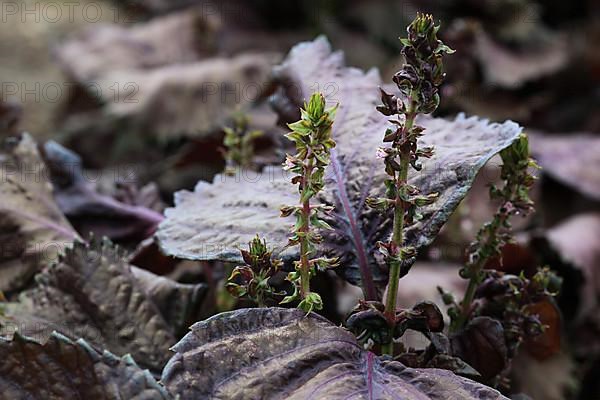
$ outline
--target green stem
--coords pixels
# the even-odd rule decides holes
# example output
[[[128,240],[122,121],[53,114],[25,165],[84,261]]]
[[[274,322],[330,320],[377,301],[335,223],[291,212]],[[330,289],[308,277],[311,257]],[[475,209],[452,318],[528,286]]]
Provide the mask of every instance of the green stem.
[[[263,296],[258,296],[256,300],[257,300],[257,304],[258,308],[265,308],[266,306]]]
[[[300,287],[301,298],[304,299],[310,292],[310,279],[308,253],[308,240],[306,236],[302,236],[300,244],[301,260],[301,267],[300,271],[301,279],[301,289]],[[305,225],[301,229],[303,233],[308,233],[308,218],[306,210],[310,210],[309,202],[308,201],[303,204],[303,212],[305,221]]]
[[[467,289],[463,300],[460,305],[460,313],[457,319],[451,324],[450,331],[454,333],[460,330],[465,325],[470,313],[476,290],[480,283],[479,272],[488,259],[486,257],[481,263],[477,263],[469,267],[471,276],[470,277]]]
[[[301,261],[300,270],[301,285],[300,290],[301,298],[304,299],[310,292],[310,279],[309,252],[309,240],[307,236],[310,229],[310,200],[308,199],[302,203],[302,220],[303,224],[300,228],[299,231],[303,233],[300,240],[300,263]],[[302,196],[303,197],[308,189],[308,185],[313,168],[311,159],[304,169]]]
[[[457,319],[451,324],[450,331],[452,332],[456,332],[463,328],[467,322],[470,314],[477,287],[481,284],[481,272],[491,258],[497,254],[490,251],[481,252],[481,249],[487,249],[491,247],[491,241],[498,236],[499,227],[503,226],[508,217],[501,214],[496,214],[494,217],[498,219],[494,225],[494,229],[488,233],[485,243],[479,246],[478,257],[476,262],[467,266],[469,274],[469,283],[463,299],[460,305],[460,313]],[[488,254],[487,256],[483,256],[481,253]]]
[[[397,253],[403,244],[403,237],[405,210],[404,203],[400,196],[400,189],[407,183],[410,157],[410,151],[402,149],[400,156],[400,170],[396,182],[397,194],[395,203],[392,240],[393,246],[393,250]],[[399,262],[394,262],[390,264],[390,272],[384,314],[386,317],[391,330],[393,332],[395,325],[396,305],[401,266]],[[406,121],[402,133],[403,140],[412,128],[416,117],[414,96],[412,94],[409,106],[406,116]],[[394,345],[392,340],[391,342],[382,346],[382,353],[393,356]]]

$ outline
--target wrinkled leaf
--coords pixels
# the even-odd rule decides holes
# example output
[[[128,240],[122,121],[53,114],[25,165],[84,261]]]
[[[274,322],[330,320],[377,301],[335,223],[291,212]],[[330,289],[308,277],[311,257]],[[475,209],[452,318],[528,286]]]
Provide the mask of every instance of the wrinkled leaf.
[[[457,357],[455,357],[445,354],[439,354],[435,356],[428,362],[427,367],[432,368],[437,368],[449,370],[455,373],[455,374],[474,379],[479,378],[481,375],[473,368],[461,359]]]
[[[99,193],[96,189],[93,180],[88,179],[82,168],[82,160],[78,155],[53,141],[49,141],[44,146],[44,156],[47,162],[55,188],[55,199],[62,212],[66,215],[83,237],[87,237],[91,233],[99,237],[106,236],[113,240],[140,240],[152,235],[158,224],[163,218],[161,214],[143,205],[137,205],[127,204],[107,195]],[[126,171],[121,171],[123,176],[119,176],[119,171],[113,173],[114,180],[123,179],[127,181],[132,178]]]
[[[527,82],[555,73],[565,67],[569,59],[569,53],[568,44],[564,37],[553,38],[551,42],[542,44],[538,42],[536,46],[531,46],[518,52],[512,51],[508,48],[496,42],[482,30],[479,30],[476,35],[475,49],[474,53],[482,65],[483,70],[487,83],[510,89],[519,88]]]
[[[141,268],[131,267],[134,276],[141,288],[156,305],[164,319],[172,329],[176,337],[181,337],[186,334],[190,325],[202,317],[201,311],[207,312],[201,308],[207,295],[208,289],[204,284],[185,284],[179,283],[165,277],[158,276]]]
[[[52,186],[49,181],[49,173],[40,156],[34,140],[27,133],[23,135],[6,139],[0,153],[0,291],[12,291],[20,288],[27,283],[30,278],[45,265],[56,260],[57,253],[78,236],[63,215],[53,199]]]
[[[393,338],[390,331],[388,321],[383,312],[384,308],[383,303],[373,301],[369,302],[359,301],[358,305],[354,308],[344,322],[344,326],[356,335],[362,342],[367,342],[369,339],[376,344],[383,344],[391,342]]]
[[[54,332],[46,343],[42,344],[31,338],[15,334],[12,340],[0,339],[0,391],[2,399],[45,399],[52,400],[75,399],[113,400],[124,399],[139,400],[170,399],[166,391],[147,370],[142,370],[130,356],[118,357],[107,351],[98,352],[82,339],[75,342],[60,334]]]
[[[245,399],[249,398],[290,399],[395,399],[506,399],[496,391],[455,375],[448,371],[436,369],[410,369],[398,362],[382,359],[360,347],[351,333],[314,314],[307,315],[299,310],[270,308],[266,309],[244,309],[221,314],[193,325],[190,333],[173,348],[176,354],[165,367],[161,380],[172,394],[183,399]]]
[[[379,102],[380,77],[375,69],[365,73],[357,69],[345,67],[342,53],[332,51],[326,38],[319,38],[313,42],[303,43],[294,48],[283,65],[277,68],[276,75],[281,85],[273,103],[285,121],[297,118],[299,103],[314,90],[323,91],[330,103],[339,102],[340,106],[334,125],[333,135],[338,145],[332,154],[331,164],[326,173],[328,184],[321,201],[336,206],[335,211],[327,221],[335,230],[326,233],[322,251],[341,257],[342,272],[349,281],[356,284],[365,279],[366,299],[375,299],[377,288],[386,281],[387,273],[375,257],[377,240],[385,239],[391,229],[391,220],[366,207],[365,197],[382,195],[384,174],[382,161],[375,158],[375,152],[389,123],[374,108]],[[175,194],[176,207],[166,211],[166,219],[160,226],[157,235],[162,248],[168,254],[188,259],[239,261],[238,247],[250,241],[256,233],[264,235],[273,246],[284,246],[292,220],[277,218],[278,208],[283,205],[297,203],[297,195],[279,166],[259,174],[241,175],[234,177],[217,176],[212,184],[200,182],[193,193],[184,191]],[[407,235],[409,243],[420,246],[429,244],[467,192],[478,170],[496,153],[510,144],[522,130],[515,123],[493,124],[474,118],[466,118],[461,115],[453,121],[423,117],[419,122],[427,128],[422,145],[436,145],[436,156],[424,162],[423,171],[411,174],[410,181],[426,192],[440,192],[439,201],[423,209],[424,219],[409,229]],[[298,257],[291,251],[286,257]]]
[[[100,84],[109,115],[126,119],[137,132],[154,134],[163,138],[181,135],[200,136],[215,132],[226,123],[231,113],[240,108],[246,109],[254,102],[260,99],[267,88],[271,69],[277,58],[272,55],[260,54],[243,54],[232,58],[213,58],[203,61],[185,64],[175,64],[147,71],[133,70],[118,71],[107,73]],[[109,88],[115,81],[127,85],[116,98]]]
[[[572,315],[565,315],[565,319],[570,319],[570,346],[576,358],[592,363],[597,360],[600,353],[600,274],[598,274],[598,260],[600,260],[600,213],[588,213],[574,216],[548,231],[547,236],[553,247],[557,249],[564,259],[572,263],[576,268],[580,270],[583,277],[583,284],[574,288],[579,292],[564,292],[565,300],[577,299],[577,309],[572,311]],[[585,381],[590,380],[594,383],[597,379],[594,364],[590,365]]]
[[[532,154],[543,168],[543,172],[548,174],[562,183],[575,189],[595,200],[600,200],[600,157],[600,136],[589,134],[556,135],[539,134],[530,134],[530,140]]]
[[[57,56],[64,70],[104,106],[105,115],[85,122],[88,130],[112,124],[142,135],[154,135],[163,138],[182,135],[201,136],[212,133],[223,125],[232,112],[239,107],[244,108],[260,98],[268,88],[268,80],[272,66],[278,59],[272,54],[243,54],[232,58],[216,57],[220,25],[219,18],[202,7],[185,10],[128,27],[98,24],[73,37],[57,49]]]
[[[588,317],[597,317],[600,306],[600,274],[598,274],[598,260],[600,260],[600,213],[588,213],[574,216],[548,231],[547,236],[551,244],[562,256],[567,262],[572,262],[574,266],[580,270],[583,275],[584,283],[580,293],[581,300],[575,318],[580,321]]]
[[[466,327],[451,338],[452,354],[462,359],[478,371],[485,380],[489,380],[501,372],[507,366],[507,350],[504,337],[504,331],[500,322],[488,317],[476,317],[468,323]]]
[[[169,357],[168,348],[176,342],[178,333],[183,331],[206,293],[204,285],[181,285],[130,266],[124,260],[124,253],[106,241],[87,245],[77,242],[61,256],[60,262],[36,276],[37,286],[19,295],[19,303],[7,303],[6,316],[1,319],[5,335],[16,328],[28,335],[44,338],[54,329],[72,338],[84,338],[99,349],[106,348],[119,355],[130,353],[141,365],[154,371],[160,371]]]
[[[152,20],[151,22],[125,26],[114,24],[94,24],[68,38],[55,51],[57,59],[65,71],[82,84],[91,83],[88,89],[94,91],[98,83],[108,71],[119,70],[140,70],[156,68],[173,63],[183,63],[196,61],[211,53],[210,37],[216,32],[218,22],[206,17],[200,10],[190,12],[184,11]]]
[[[170,273],[176,267],[180,260],[164,255],[160,250],[154,239],[155,238],[148,238],[138,244],[135,250],[129,255],[128,260],[130,264],[152,272],[158,275],[165,275]]]

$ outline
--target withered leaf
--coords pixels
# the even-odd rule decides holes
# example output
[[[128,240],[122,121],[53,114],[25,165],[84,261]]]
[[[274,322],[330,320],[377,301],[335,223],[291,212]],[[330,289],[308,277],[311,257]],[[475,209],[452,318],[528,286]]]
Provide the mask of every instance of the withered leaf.
[[[156,68],[174,63],[184,63],[196,61],[212,53],[211,39],[218,29],[219,22],[199,9],[178,12],[162,17],[156,18],[149,22],[132,25],[102,24],[93,24],[71,36],[57,47],[55,51],[56,58],[65,71],[83,85],[89,84],[92,91],[109,70],[140,70]]]
[[[427,366],[430,368],[437,368],[446,369],[451,371],[458,375],[474,379],[478,379],[481,375],[473,368],[461,359],[457,357],[455,357],[445,354],[437,354],[428,362]]]
[[[131,266],[131,270],[134,276],[141,288],[147,295],[152,302],[156,304],[162,316],[171,328],[177,338],[183,337],[187,332],[190,325],[203,317],[207,310],[203,307],[208,293],[208,287],[203,284],[184,284],[176,282],[171,279],[162,276],[158,276],[146,270]]]
[[[600,276],[598,272],[598,260],[600,260],[600,213],[587,213],[574,216],[547,231],[547,236],[550,243],[560,254],[564,260],[571,263],[582,272],[583,284],[578,295],[580,300],[578,309],[573,317],[579,322],[584,319],[597,316],[600,305]],[[576,296],[571,293],[565,293],[564,296]]]
[[[142,400],[171,399],[166,391],[147,370],[142,370],[130,356],[118,357],[107,351],[99,352],[94,349],[85,341],[81,339],[75,342],[64,336],[57,333],[53,333],[43,345],[32,338],[17,334],[10,340],[0,339],[0,357],[3,361],[0,365],[0,396],[5,399],[44,399],[53,400],[76,399],[113,400],[123,399]]]
[[[323,252],[341,257],[342,272],[346,279],[356,284],[363,280],[367,299],[373,299],[387,277],[387,271],[376,259],[376,242],[386,238],[391,229],[391,220],[366,207],[365,200],[368,195],[377,196],[382,194],[385,175],[382,162],[374,157],[389,122],[374,109],[379,102],[378,86],[383,84],[376,70],[365,73],[357,69],[345,67],[342,53],[332,51],[326,39],[322,37],[314,41],[300,44],[293,49],[287,59],[275,72],[281,85],[273,103],[285,121],[294,117],[302,100],[316,90],[323,91],[330,103],[341,103],[334,125],[333,135],[337,145],[332,154],[331,164],[326,173],[327,188],[320,200],[335,206],[335,212],[327,219],[334,231],[324,232]],[[168,254],[187,259],[239,261],[238,247],[250,241],[256,233],[264,235],[270,244],[282,246],[287,242],[288,230],[293,221],[277,218],[279,206],[296,203],[298,198],[281,167],[275,167],[257,175],[231,177],[217,176],[212,184],[200,182],[193,193],[185,191],[176,194],[175,207],[166,211],[166,219],[159,227],[157,234],[161,247]],[[469,189],[478,170],[495,154],[512,143],[522,130],[516,123],[491,124],[487,121],[460,115],[453,121],[424,117],[418,122],[427,128],[422,145],[436,145],[436,156],[424,162],[423,171],[410,175],[410,182],[421,188],[425,193],[436,192],[440,194],[438,202],[422,210],[425,218],[407,231],[407,242],[420,247],[429,244]],[[293,250],[283,256],[297,257]]]
[[[244,109],[260,99],[268,88],[268,82],[272,66],[278,61],[275,55],[258,54],[244,54],[231,58],[213,58],[192,63],[171,65],[146,71],[128,70],[109,72],[104,77],[101,91],[107,104],[106,110],[110,115],[127,120],[136,132],[153,134],[162,138],[177,136],[204,136],[218,130],[226,123],[231,113],[240,108]],[[115,82],[120,82],[126,85],[116,98],[110,87]]]
[[[589,134],[553,135],[536,133],[530,135],[531,151],[536,160],[543,168],[542,172],[548,174],[562,183],[577,190],[595,200],[600,200],[600,163],[600,136]]]
[[[518,52],[512,51],[508,48],[498,43],[482,29],[477,29],[474,54],[481,63],[487,83],[510,89],[517,89],[529,81],[541,78],[559,71],[566,66],[569,56],[568,42],[563,37],[557,36],[548,39],[548,43],[541,43],[537,42],[536,46],[530,46]]]
[[[57,253],[78,236],[61,212],[53,198],[52,186],[49,181],[49,173],[39,154],[35,141],[27,133],[17,137],[11,137],[5,140],[0,151],[0,290],[7,292],[16,290],[24,286],[43,266],[56,260]]]
[[[192,326],[190,333],[173,348],[176,353],[164,369],[161,380],[172,395],[187,399],[245,399],[250,398],[289,399],[380,399],[408,400],[419,399],[506,399],[501,394],[492,389],[455,375],[449,371],[437,369],[411,369],[398,362],[380,358],[358,346],[353,334],[332,324],[322,317],[293,309],[264,308],[260,309],[246,309],[220,314]]]
[[[168,350],[177,340],[177,334],[184,330],[206,293],[205,285],[182,285],[127,265],[123,252],[107,241],[99,242],[94,241],[88,245],[78,242],[74,243],[73,248],[67,249],[57,264],[36,276],[37,286],[20,294],[18,303],[6,304],[6,315],[0,319],[5,334],[16,328],[28,336],[47,337],[54,329],[73,339],[82,337],[99,349],[106,348],[119,355],[130,354],[143,366],[154,371],[160,371],[170,356]]]
[[[462,359],[478,371],[485,380],[491,379],[501,372],[505,367],[507,363],[507,350],[504,337],[504,331],[500,322],[491,318],[479,316],[471,320],[463,330],[454,335],[451,339],[452,354]]]
[[[260,98],[267,89],[271,68],[279,59],[272,53],[243,54],[233,57],[206,57],[216,55],[217,37],[220,23],[218,17],[207,12],[202,6],[178,12],[128,27],[101,24],[91,27],[62,44],[57,51],[59,61],[68,74],[73,76],[89,94],[104,104],[105,114],[100,121],[87,120],[88,130],[106,124],[107,120],[114,124],[125,124],[128,130],[143,135],[153,135],[163,138],[175,136],[205,136],[222,127],[231,113],[238,108],[244,108]]]
[[[81,235],[86,237],[91,233],[99,237],[107,236],[112,240],[142,240],[152,235],[163,216],[152,209],[141,205],[126,204],[108,195],[100,193],[95,187],[94,180],[88,179],[82,167],[83,163],[79,155],[65,148],[56,142],[48,141],[44,146],[44,156],[51,174],[52,181],[55,187],[55,199],[62,212],[67,216]],[[128,171],[117,171],[112,174],[117,181],[121,179],[128,181],[132,179]]]

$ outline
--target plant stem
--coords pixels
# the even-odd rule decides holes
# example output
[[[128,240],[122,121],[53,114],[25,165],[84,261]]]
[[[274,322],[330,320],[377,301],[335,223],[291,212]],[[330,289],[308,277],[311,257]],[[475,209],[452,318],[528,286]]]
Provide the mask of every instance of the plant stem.
[[[265,302],[263,298],[263,296],[258,296],[257,299],[257,307],[260,308],[265,308],[266,306]]]
[[[402,148],[400,155],[400,170],[396,182],[397,192],[395,202],[393,228],[392,241],[394,250],[396,254],[403,245],[403,237],[405,210],[404,203],[400,196],[400,189],[407,183],[410,158],[410,150]],[[400,262],[392,262],[390,265],[390,272],[384,313],[393,332],[395,324],[396,305],[401,266]],[[411,94],[409,108],[406,115],[406,120],[402,132],[402,141],[406,138],[413,126],[416,115],[414,109],[416,105],[413,99],[414,94]],[[393,356],[393,351],[394,345],[392,340],[391,342],[382,346],[382,353]]]
[[[467,266],[470,274],[468,286],[463,299],[460,305],[460,314],[457,319],[451,326],[451,331],[456,332],[464,327],[468,319],[477,288],[481,282],[480,273],[486,265],[488,261],[494,254],[487,252],[488,256],[482,256],[481,251],[477,251],[479,256],[476,262]],[[503,226],[508,217],[502,214],[496,214],[494,218],[498,220],[493,230],[487,233],[487,238],[485,243],[480,245],[479,249],[489,248],[491,245],[491,241],[498,236],[499,227]]]
[[[304,299],[310,292],[310,280],[309,251],[309,241],[307,236],[310,229],[310,199],[308,198],[302,203],[302,220],[303,224],[298,231],[303,233],[300,239],[300,264],[301,284],[300,288],[301,298]],[[303,180],[302,197],[304,197],[306,192],[308,189],[308,184],[313,168],[311,159],[308,164],[304,168]]]
[[[456,332],[462,328],[465,324],[468,319],[469,314],[471,310],[471,306],[474,299],[475,293],[478,286],[480,284],[479,279],[479,272],[484,264],[482,262],[478,262],[470,267],[472,276],[470,277],[467,289],[465,295],[461,304],[460,305],[460,314],[458,318],[451,326],[450,331],[452,332]],[[484,259],[486,263],[488,259]]]

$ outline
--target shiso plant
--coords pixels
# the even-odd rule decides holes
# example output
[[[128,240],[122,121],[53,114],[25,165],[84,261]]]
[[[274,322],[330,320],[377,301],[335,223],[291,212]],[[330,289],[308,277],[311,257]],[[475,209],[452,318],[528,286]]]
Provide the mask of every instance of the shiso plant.
[[[436,200],[438,193],[423,194],[418,187],[408,183],[409,167],[419,171],[422,167],[418,159],[433,157],[434,148],[430,147],[418,148],[418,138],[424,134],[424,128],[414,123],[419,114],[429,114],[436,110],[440,101],[438,89],[444,79],[443,56],[454,52],[436,37],[440,26],[435,24],[432,15],[421,14],[407,27],[408,37],[400,39],[403,46],[402,53],[406,61],[401,70],[396,73],[393,79],[399,90],[399,95],[389,93],[381,88],[381,97],[383,104],[377,108],[382,115],[393,117],[390,121],[394,125],[394,129],[387,129],[382,142],[391,144],[378,149],[377,155],[384,160],[386,174],[390,177],[385,181],[386,189],[386,197],[370,198],[366,201],[370,207],[386,212],[393,209],[393,232],[389,241],[377,243],[389,268],[389,280],[384,314],[388,322],[390,331],[394,331],[396,320],[396,302],[399,279],[406,275],[416,260],[416,248],[404,244],[404,230],[420,218],[418,208],[430,204]],[[389,355],[393,354],[393,341],[383,345],[383,352]]]
[[[267,246],[266,241],[257,235],[248,245],[248,250],[241,250],[241,254],[244,261],[245,265],[236,266],[229,277],[226,287],[230,294],[235,297],[242,298],[247,298],[256,303],[258,307],[263,307],[267,306],[267,301],[280,297],[283,293],[277,290],[272,286],[270,281],[280,270],[283,263],[280,259],[276,259],[272,257],[272,252]]]
[[[538,309],[552,303],[561,282],[548,268],[541,268],[534,276],[512,275],[487,268],[491,260],[501,258],[503,246],[512,241],[510,219],[517,215],[525,215],[535,210],[528,193],[536,178],[530,171],[538,166],[530,157],[527,136],[522,135],[510,146],[500,152],[502,162],[501,175],[504,185],[490,188],[490,197],[500,205],[491,222],[483,225],[468,250],[468,260],[459,274],[469,282],[464,299],[457,303],[451,294],[440,289],[444,303],[449,307],[450,327],[446,330],[442,313],[434,303],[424,300],[407,309],[396,308],[399,280],[409,273],[417,258],[417,249],[406,243],[406,230],[422,218],[419,209],[436,201],[439,193],[423,193],[420,188],[408,182],[409,170],[422,170],[421,159],[434,156],[434,147],[421,147],[418,139],[426,133],[425,128],[417,124],[417,116],[433,113],[440,103],[439,88],[444,78],[443,56],[455,52],[437,38],[438,28],[431,15],[419,14],[407,29],[408,37],[401,39],[406,64],[392,77],[399,91],[391,94],[381,88],[382,105],[376,108],[393,126],[384,133],[383,144],[375,153],[383,161],[386,176],[384,196],[365,199],[368,206],[384,214],[393,216],[393,228],[388,241],[376,243],[389,270],[386,299],[360,301],[344,322],[364,347],[399,360],[411,367],[448,369],[462,375],[477,378],[499,387],[506,384],[511,361],[523,341],[538,337],[547,328],[538,316]],[[242,253],[245,265],[235,267],[227,287],[234,296],[249,298],[262,307],[276,301],[281,304],[297,302],[300,309],[309,312],[323,309],[323,302],[318,293],[311,291],[311,280],[317,271],[336,267],[339,259],[319,256],[317,248],[324,240],[319,230],[331,228],[322,216],[334,210],[331,206],[319,203],[319,194],[325,187],[325,171],[330,162],[330,151],[336,144],[331,135],[337,106],[327,109],[324,95],[316,93],[302,106],[300,120],[288,125],[291,131],[286,136],[296,146],[296,155],[287,154],[283,169],[293,174],[290,182],[298,187],[299,203],[281,207],[281,217],[295,216],[295,220],[286,247],[299,247],[299,259],[294,262],[294,270],[286,276],[293,289],[287,293],[276,290],[271,284],[272,278],[282,270],[283,264],[257,235]],[[492,350],[471,337],[480,329],[489,329],[490,347],[499,349],[489,366],[478,365],[480,355]],[[420,332],[431,341],[427,348],[420,350],[405,347],[398,340],[408,330]],[[469,342],[467,347],[454,344]]]
[[[287,205],[281,208],[281,217],[295,216],[296,220],[286,247],[299,246],[300,259],[294,262],[294,271],[288,274],[287,279],[292,284],[293,290],[292,294],[283,298],[282,304],[298,301],[298,307],[307,312],[324,308],[320,294],[310,291],[310,281],[317,271],[337,267],[338,258],[316,257],[317,246],[323,239],[318,229],[331,229],[328,223],[322,219],[322,214],[332,211],[332,207],[314,202],[315,197],[323,190],[325,183],[324,179],[325,169],[330,163],[330,151],[336,145],[332,137],[332,127],[337,107],[326,108],[326,101],[322,93],[315,93],[300,111],[302,119],[287,126],[292,130],[285,136],[294,143],[297,151],[294,155],[287,154],[283,169],[293,174],[291,183],[298,186],[299,200],[298,205]],[[236,267],[229,279],[228,288],[231,294],[237,297],[247,297],[256,302],[259,306],[264,305],[267,298],[282,294],[270,286],[269,281],[281,268],[282,262],[277,259],[272,259],[272,252],[267,249],[266,243],[257,236],[249,245],[249,250],[242,250],[242,257],[247,265]]]
[[[492,258],[501,256],[502,247],[512,241],[511,228],[511,217],[519,215],[526,215],[534,211],[533,201],[529,198],[529,191],[536,178],[531,174],[530,169],[539,167],[529,155],[528,137],[522,134],[511,146],[499,153],[503,162],[500,176],[504,183],[501,188],[491,185],[490,190],[490,199],[500,204],[491,221],[484,224],[476,235],[476,240],[470,244],[467,263],[460,271],[461,276],[469,281],[464,297],[458,306],[450,309],[450,315],[452,319],[451,331],[457,331],[463,328],[473,310],[473,302],[478,288],[486,277],[485,266]]]
[[[405,65],[393,78],[397,87],[375,92],[379,75],[347,67],[340,53],[333,52],[325,38],[298,45],[273,73],[273,79],[252,103],[263,104],[268,95],[280,121],[290,122],[288,154],[282,176],[274,177],[272,166],[265,170],[271,179],[227,179],[222,175],[176,195],[174,207],[166,211],[155,238],[123,237],[121,224],[137,226],[136,220],[115,216],[107,221],[79,223],[89,212],[70,205],[94,205],[100,193],[80,179],[71,190],[53,180],[17,180],[33,169],[61,175],[59,166],[72,159],[50,147],[41,148],[26,134],[8,140],[0,150],[0,161],[12,174],[1,182],[0,232],[14,249],[0,263],[9,269],[0,294],[0,353],[5,362],[0,390],[12,398],[94,398],[99,392],[111,397],[142,391],[150,398],[310,398],[345,399],[363,395],[370,398],[505,399],[492,386],[514,399],[524,397],[515,391],[528,387],[532,376],[510,368],[516,354],[526,352],[540,361],[560,351],[561,314],[553,299],[562,283],[545,264],[554,264],[569,284],[587,276],[559,263],[560,253],[548,245],[567,240],[563,237],[529,235],[529,248],[513,239],[511,221],[534,211],[529,194],[536,166],[529,156],[527,138],[516,124],[459,117],[452,121],[422,118],[437,109],[446,56],[453,51],[437,39],[438,28],[430,15],[418,15],[402,42]],[[459,297],[440,289],[444,303],[449,307],[450,326],[432,298],[414,298],[416,291],[404,292],[405,275],[416,272],[417,246],[431,244],[473,184],[476,175],[494,153],[502,157],[502,184],[491,188],[490,219],[466,248],[460,274],[467,292]],[[272,142],[274,152],[260,163],[252,159],[257,136],[245,114],[235,113],[222,145],[227,174],[246,172],[275,159],[281,170],[279,139]],[[210,178],[197,168],[208,160],[199,158],[214,150],[207,142],[173,137],[159,149],[152,149],[153,157],[172,155],[165,164]],[[326,82],[325,89],[335,82],[343,107],[338,113],[319,92],[311,96],[303,89]],[[261,67],[232,61],[236,74],[208,74],[228,80],[263,76]],[[580,362],[580,352],[594,350],[587,346],[553,360],[570,368],[574,359],[579,373],[594,367],[587,357]],[[136,253],[130,255],[109,242],[81,241],[89,229],[107,232]],[[58,242],[65,244],[66,251],[49,263],[30,244]],[[48,337],[30,337],[11,328],[28,325],[32,320],[57,330]],[[587,308],[568,301],[566,315],[577,315],[576,327],[590,334]],[[159,205],[153,192],[128,197],[131,208]],[[417,282],[421,290],[450,269],[440,268]],[[364,298],[345,319],[341,314],[359,294],[358,285],[362,283]],[[574,303],[589,303],[589,294],[569,285],[569,295],[581,294]],[[428,341],[398,340],[408,332],[422,334]],[[438,160],[453,172],[438,175],[439,169],[425,168]],[[220,119],[229,109],[215,104],[210,114]],[[268,113],[272,134],[277,129],[269,111],[257,108],[253,112]],[[373,100],[380,95],[383,103],[376,112]],[[301,92],[308,96],[302,107],[298,101]],[[25,368],[43,359],[42,368]],[[211,134],[216,120],[204,125]],[[92,333],[84,325],[90,321],[95,326]],[[386,298],[379,294],[387,282]],[[441,240],[454,236],[446,230]],[[594,397],[582,391],[580,398]]]
[[[449,330],[450,337],[461,337],[470,324],[474,324],[480,317],[491,318],[501,324],[503,340],[506,350],[504,364],[496,367],[497,376],[490,382],[498,386],[509,389],[509,380],[510,364],[524,341],[538,338],[548,328],[539,317],[539,309],[554,308],[558,316],[554,299],[560,289],[562,281],[549,267],[539,268],[533,276],[527,278],[524,273],[514,275],[488,268],[491,261],[498,261],[502,265],[503,247],[513,242],[511,219],[518,215],[526,215],[534,212],[534,204],[529,195],[529,191],[536,178],[530,171],[540,168],[530,156],[527,135],[521,135],[513,144],[499,153],[503,162],[501,170],[502,187],[490,186],[490,200],[500,203],[491,221],[484,224],[469,247],[467,262],[460,272],[461,277],[468,280],[468,285],[462,301],[456,302],[452,294],[438,288],[444,302],[449,307],[448,312],[451,322]],[[542,351],[547,355],[555,351],[551,346]]]
[[[295,144],[297,153],[293,155],[287,154],[283,169],[294,174],[291,180],[293,184],[298,185],[299,205],[288,205],[281,208],[281,217],[296,216],[296,221],[291,232],[287,246],[300,246],[300,260],[294,262],[296,269],[287,276],[294,288],[293,294],[284,298],[282,304],[299,300],[299,308],[308,312],[321,309],[323,305],[320,295],[310,290],[310,281],[317,271],[335,267],[339,261],[335,258],[315,257],[316,247],[323,239],[318,229],[331,229],[328,223],[321,219],[321,214],[332,211],[332,207],[312,202],[325,186],[324,173],[330,162],[330,151],[336,144],[332,137],[332,128],[337,107],[326,108],[326,101],[322,93],[314,93],[301,110],[301,120],[288,125],[292,131],[285,136]]]
[[[254,143],[256,139],[264,135],[264,132],[260,130],[250,130],[250,118],[241,111],[233,114],[233,127],[223,127],[224,135],[223,144],[224,148],[222,151],[226,162],[225,173],[229,175],[235,174],[236,168],[251,168],[254,154]]]

